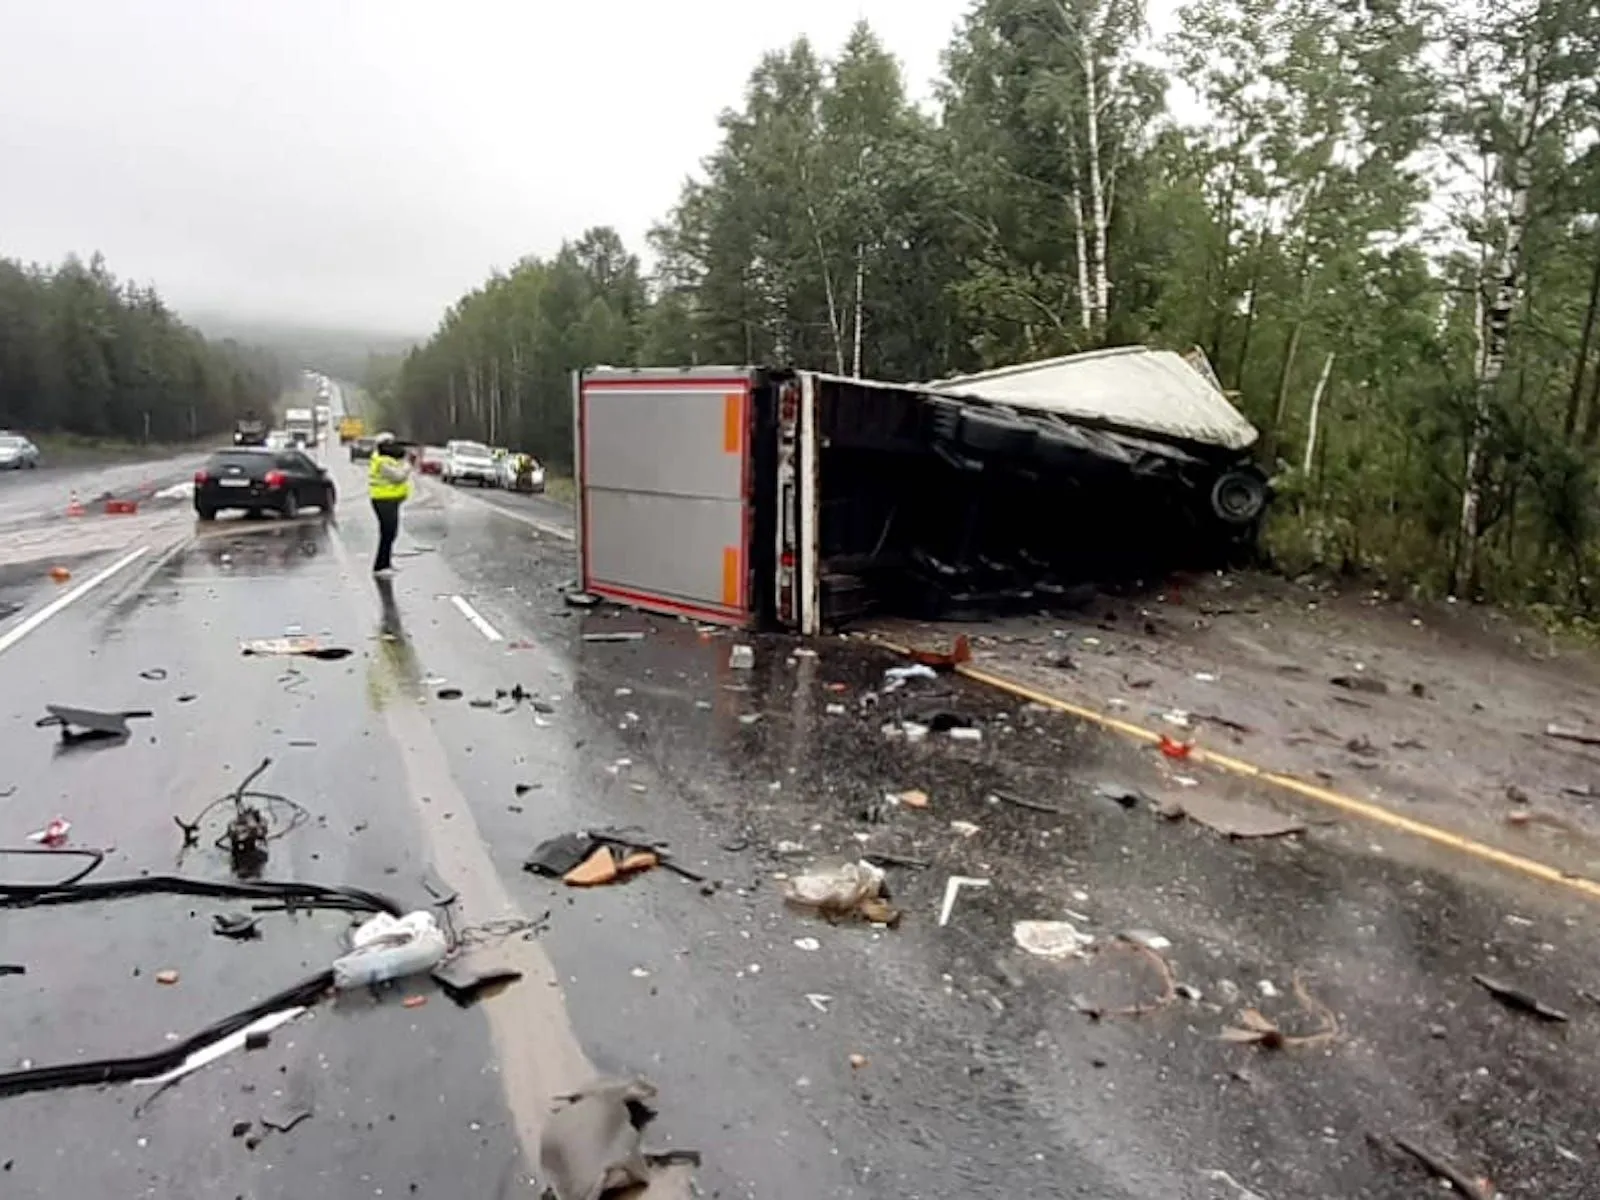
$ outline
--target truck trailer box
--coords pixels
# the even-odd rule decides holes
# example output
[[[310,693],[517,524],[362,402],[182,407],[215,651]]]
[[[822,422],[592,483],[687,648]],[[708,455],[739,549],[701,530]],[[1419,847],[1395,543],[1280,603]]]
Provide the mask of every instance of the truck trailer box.
[[[909,464],[924,458],[918,433],[924,393],[915,387],[838,378],[820,373],[756,367],[597,369],[577,373],[574,386],[579,542],[583,588],[594,594],[633,606],[715,624],[814,633],[855,613],[852,596],[867,594],[844,560],[863,559],[884,548],[885,520],[892,521],[893,497]],[[844,562],[845,570],[832,570],[830,558]]]

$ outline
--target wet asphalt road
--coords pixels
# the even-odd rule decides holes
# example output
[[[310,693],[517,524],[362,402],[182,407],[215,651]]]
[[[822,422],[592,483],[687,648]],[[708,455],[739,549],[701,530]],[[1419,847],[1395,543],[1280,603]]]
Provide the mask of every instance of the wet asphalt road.
[[[423,906],[425,872],[461,891],[458,925],[550,916],[538,940],[490,939],[527,977],[474,1010],[456,1010],[424,980],[341,998],[161,1093],[133,1084],[0,1099],[0,1193],[8,1197],[533,1196],[531,1145],[547,1098],[593,1070],[646,1073],[662,1090],[654,1141],[703,1150],[697,1194],[733,1197],[1368,1197],[1437,1194],[1425,1171],[1367,1137],[1404,1133],[1516,1197],[1588,1197],[1600,1166],[1600,1087],[1593,1068],[1600,1018],[1593,913],[1563,897],[1352,825],[1315,825],[1300,839],[1238,842],[1094,795],[1109,780],[1158,798],[1185,790],[1158,757],[962,681],[924,681],[864,705],[892,661],[856,642],[759,640],[753,673],[728,669],[729,637],[627,612],[575,613],[558,595],[575,570],[567,542],[428,483],[406,511],[398,580],[386,594],[365,573],[371,518],[347,498],[337,523],[225,522],[140,562],[0,655],[0,816],[12,846],[56,814],[73,820],[72,845],[111,848],[96,878],[168,871],[227,878],[218,851],[180,851],[173,815],[192,813],[270,756],[261,786],[305,804],[313,819],[272,844],[269,877],[365,886]],[[209,933],[210,915],[238,903],[143,898],[0,915],[0,961],[26,964],[27,975],[0,977],[8,1065],[146,1052],[322,968],[339,952],[343,914],[265,915],[263,940],[236,945]],[[574,892],[520,870],[529,849],[548,835],[600,824],[638,826],[721,886],[712,893],[661,870],[610,889]],[[785,908],[777,877],[865,848],[924,859],[926,870],[890,870],[900,929],[826,923]],[[154,710],[125,745],[64,751],[35,721],[47,701]],[[1297,1035],[1317,1026],[1295,1002],[1295,980],[1338,1018],[1333,1040],[1275,1050],[1224,1043],[1219,1034],[1252,1005]],[[1011,942],[1014,920],[1067,918],[1111,947],[1069,964],[1029,957]],[[237,642],[295,627],[355,651],[343,662],[240,657]],[[1090,1016],[1083,1009],[1151,1004],[1164,990],[1156,961],[1114,944],[1118,931],[1151,931],[1171,941],[1160,956],[1191,995],[1139,1016]],[[884,722],[934,709],[970,716],[985,733],[979,744],[886,738]],[[1473,971],[1509,979],[1573,1017],[1554,1024],[1505,1008],[1470,980]],[[472,705],[520,682],[552,712]],[[936,926],[949,874],[988,878]],[[884,793],[922,788],[929,806],[875,812]],[[585,643],[583,631],[644,631],[636,643]],[[995,791],[1058,807],[1050,814],[985,800]],[[1197,789],[1237,793],[1243,785],[1197,772]],[[286,1135],[260,1129],[304,1109],[313,1115]],[[6,878],[40,878],[41,863],[5,861]],[[344,497],[360,487],[333,448]],[[650,1194],[692,1195],[679,1175]]]

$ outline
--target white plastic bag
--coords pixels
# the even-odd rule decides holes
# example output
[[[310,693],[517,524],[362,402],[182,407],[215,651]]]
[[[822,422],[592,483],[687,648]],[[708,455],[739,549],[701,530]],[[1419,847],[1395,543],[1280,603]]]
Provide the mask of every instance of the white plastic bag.
[[[880,896],[885,876],[880,869],[864,860],[832,866],[820,866],[809,872],[785,880],[782,885],[785,898],[790,902],[800,906],[831,911],[849,911],[865,901]]]
[[[418,910],[398,919],[386,914],[378,914],[361,925],[352,936],[352,950],[333,962],[334,987],[339,990],[347,990],[428,971],[442,960],[448,949],[445,937],[431,912]]]

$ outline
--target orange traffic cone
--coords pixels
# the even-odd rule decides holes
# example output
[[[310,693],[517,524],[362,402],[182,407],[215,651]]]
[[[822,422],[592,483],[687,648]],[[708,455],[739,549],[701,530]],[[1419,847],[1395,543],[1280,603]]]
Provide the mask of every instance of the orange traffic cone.
[[[73,490],[71,494],[70,501],[67,510],[67,517],[81,517],[85,515],[86,511],[79,498],[77,491]]]

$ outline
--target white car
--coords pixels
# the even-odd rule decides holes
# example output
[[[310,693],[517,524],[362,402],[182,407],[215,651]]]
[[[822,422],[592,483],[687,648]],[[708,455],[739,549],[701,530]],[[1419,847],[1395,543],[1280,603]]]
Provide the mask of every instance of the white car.
[[[510,491],[521,490],[534,493],[542,493],[545,489],[545,470],[538,460],[529,455],[530,468],[525,485],[519,489],[517,479],[519,460],[522,456],[511,452],[498,461],[500,487]]]
[[[39,460],[39,451],[36,445],[24,436],[12,434],[0,434],[0,470],[27,469],[37,468]]]
[[[446,444],[444,461],[441,473],[443,481],[450,484],[458,484],[470,481],[482,486],[496,487],[499,483],[498,466],[488,447],[476,442],[453,440]]]

